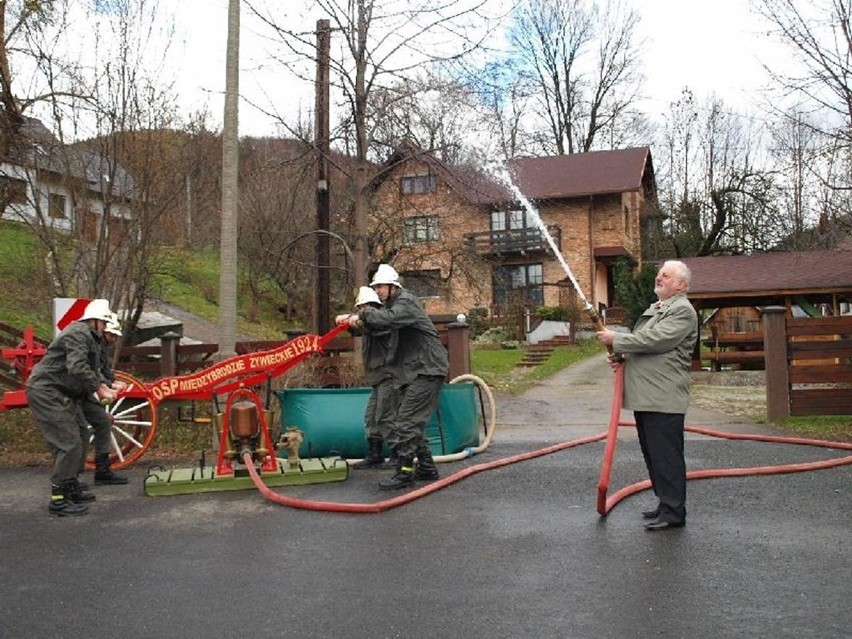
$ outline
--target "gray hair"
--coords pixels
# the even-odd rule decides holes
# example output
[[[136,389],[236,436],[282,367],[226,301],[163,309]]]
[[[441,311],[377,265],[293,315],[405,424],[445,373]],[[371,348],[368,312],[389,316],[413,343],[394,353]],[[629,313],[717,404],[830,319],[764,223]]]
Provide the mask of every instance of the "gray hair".
[[[688,290],[691,283],[692,275],[691,271],[687,265],[683,262],[678,260],[668,260],[661,265],[670,267],[675,270],[676,275],[680,280],[685,282],[687,290]]]

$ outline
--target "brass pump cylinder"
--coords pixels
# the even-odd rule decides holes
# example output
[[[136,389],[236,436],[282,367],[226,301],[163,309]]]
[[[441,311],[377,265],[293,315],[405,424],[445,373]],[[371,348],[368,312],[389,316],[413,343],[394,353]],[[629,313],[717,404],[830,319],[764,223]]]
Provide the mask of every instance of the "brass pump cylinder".
[[[240,401],[234,403],[231,408],[230,421],[230,429],[233,437],[241,439],[247,439],[253,437],[258,433],[259,427],[259,423],[257,411],[255,404],[249,401]]]

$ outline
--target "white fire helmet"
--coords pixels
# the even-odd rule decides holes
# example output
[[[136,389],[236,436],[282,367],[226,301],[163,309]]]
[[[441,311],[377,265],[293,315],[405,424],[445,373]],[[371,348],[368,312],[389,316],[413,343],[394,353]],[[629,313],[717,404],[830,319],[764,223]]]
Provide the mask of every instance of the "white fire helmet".
[[[104,331],[110,333],[118,337],[122,336],[121,324],[118,317],[116,313],[112,313],[111,318],[107,323]]]
[[[368,304],[375,304],[381,306],[382,303],[376,292],[370,286],[360,286],[355,302],[355,307]]]
[[[399,275],[395,269],[388,264],[380,264],[370,284],[371,287],[384,284],[394,285],[400,288]]]
[[[110,309],[108,300],[104,299],[94,299],[87,305],[80,319],[85,320],[94,319],[109,322],[112,316],[114,315]]]

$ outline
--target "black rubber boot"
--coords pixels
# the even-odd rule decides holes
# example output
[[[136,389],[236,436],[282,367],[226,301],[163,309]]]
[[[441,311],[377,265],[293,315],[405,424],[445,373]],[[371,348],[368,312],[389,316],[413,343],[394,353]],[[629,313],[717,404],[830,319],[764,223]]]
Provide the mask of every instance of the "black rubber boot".
[[[380,490],[393,490],[405,488],[414,484],[414,480],[413,457],[400,457],[398,463],[397,469],[394,475],[389,479],[380,482],[378,486]]]
[[[94,478],[95,485],[122,485],[128,483],[128,477],[116,474],[110,469],[109,462],[109,453],[96,455],[95,462],[96,466]]]
[[[81,489],[78,480],[74,478],[63,483],[63,490],[65,499],[75,504],[80,504],[95,501],[97,497],[92,493],[87,492]]]
[[[85,505],[73,503],[66,497],[64,483],[62,487],[54,484],[51,488],[51,500],[48,506],[48,511],[50,515],[61,517],[64,516],[77,516],[86,514],[88,509]]]
[[[385,469],[396,469],[398,466],[399,459],[397,454],[392,450],[390,455],[381,468]]]
[[[417,466],[414,475],[416,480],[420,480],[429,481],[439,479],[439,473],[430,449],[427,447],[417,449]]]
[[[386,460],[382,454],[383,440],[378,437],[368,437],[368,453],[366,457],[352,465],[352,469],[366,469],[383,467],[382,466]]]

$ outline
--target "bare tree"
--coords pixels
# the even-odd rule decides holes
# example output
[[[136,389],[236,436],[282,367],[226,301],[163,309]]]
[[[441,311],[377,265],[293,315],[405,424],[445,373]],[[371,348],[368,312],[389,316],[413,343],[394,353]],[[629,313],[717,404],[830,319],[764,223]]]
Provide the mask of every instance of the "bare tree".
[[[62,33],[65,28],[65,7],[63,2],[26,0],[0,0],[0,159],[19,159],[25,152],[25,148],[17,148],[19,144],[27,145],[20,138],[21,130],[25,123],[25,114],[34,105],[51,98],[52,93],[29,78],[39,53],[27,44],[38,39],[46,30],[52,34]],[[0,215],[5,208],[7,201],[0,190]]]
[[[719,98],[712,98],[702,105],[697,105],[690,91],[685,90],[680,100],[673,105],[666,121],[664,153],[658,155],[660,207],[656,217],[657,227],[648,235],[655,254],[648,257],[687,256],[744,253],[767,250],[779,241],[783,234],[774,202],[777,193],[772,173],[761,153],[761,129],[753,127],[750,120],[728,110]]]
[[[41,240],[55,296],[105,297],[126,311],[132,328],[141,313],[156,275],[165,267],[160,243],[175,227],[173,213],[184,202],[187,190],[184,175],[193,174],[192,138],[169,132],[182,126],[175,112],[175,99],[150,50],[163,55],[163,39],[154,39],[158,8],[154,0],[101,0],[87,14],[78,7],[53,29],[27,29],[17,47],[34,66],[33,85],[40,86],[40,101],[31,98],[29,104],[47,106],[40,111],[54,134],[35,120],[25,120],[26,137],[21,167],[31,179],[29,205],[20,209],[19,221],[29,224]],[[94,43],[80,60],[64,58],[58,55],[58,43],[84,23]]]
[[[791,96],[805,108],[819,110],[824,127],[833,125],[836,134],[843,137],[847,143],[852,142],[852,2],[848,0],[816,0],[804,4],[795,0],[752,0],[755,7],[775,28],[775,35],[790,51],[800,66],[786,65],[782,68],[768,68],[773,80],[787,96]]]
[[[250,307],[254,307],[268,290],[276,288],[281,301],[279,308],[286,320],[310,323],[314,278],[305,274],[314,270],[314,234],[306,232],[305,221],[314,205],[314,155],[311,146],[296,140],[282,140],[267,138],[245,138],[241,146],[241,230],[239,236],[239,253],[244,266],[244,282],[251,297]]]
[[[795,180],[790,183],[783,203],[794,216],[791,236],[785,244],[791,247],[832,247],[852,232],[849,200],[852,193],[852,173],[848,170],[852,159],[852,2],[848,0],[818,0],[805,4],[792,0],[752,0],[756,10],[773,25],[776,39],[789,50],[795,63],[782,66],[772,63],[767,65],[775,89],[770,107],[782,123],[777,126],[781,153],[787,153],[787,166],[797,167],[800,159],[803,171],[794,173]],[[802,228],[797,222],[806,218],[811,225]]]
[[[346,140],[356,161],[352,181],[355,197],[353,205],[353,233],[350,241],[355,257],[355,283],[364,282],[371,264],[368,239],[368,205],[375,137],[372,126],[376,121],[374,96],[388,89],[425,63],[455,58],[476,48],[487,33],[481,26],[487,23],[484,12],[489,3],[483,0],[461,3],[452,1],[421,4],[414,9],[410,3],[397,0],[312,0],[304,9],[304,15],[319,15],[329,18],[332,30],[331,81],[344,111],[342,129],[352,135]],[[307,80],[316,58],[313,33],[298,32],[277,17],[275,9],[264,8],[262,0],[255,0],[249,4],[255,14],[279,37],[282,53],[277,56],[283,66]],[[384,109],[388,102],[379,101]]]
[[[496,153],[497,157],[509,159],[523,155],[534,155],[538,148],[534,140],[533,132],[529,130],[526,115],[531,112],[536,93],[534,82],[527,76],[517,73],[513,61],[506,59],[486,62],[483,67],[469,66],[464,69],[464,80],[478,98],[486,113],[481,126],[482,134],[487,142],[479,143],[483,153]]]
[[[383,160],[399,150],[403,141],[433,155],[443,162],[453,165],[462,164],[471,160],[470,153],[471,133],[482,126],[487,118],[487,112],[470,86],[461,82],[446,71],[436,67],[430,67],[417,72],[413,77],[404,79],[391,86],[374,92],[370,126],[373,131],[374,146]]]
[[[540,148],[545,152],[559,154],[585,152],[613,144],[619,145],[629,138],[625,121],[637,117],[630,110],[637,98],[641,77],[638,70],[640,45],[636,39],[637,12],[620,0],[611,0],[602,5],[586,0],[524,0],[517,4],[509,33],[512,59],[517,62],[517,73],[527,77],[535,88],[534,101],[537,116],[546,124],[539,135]]]

